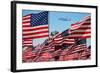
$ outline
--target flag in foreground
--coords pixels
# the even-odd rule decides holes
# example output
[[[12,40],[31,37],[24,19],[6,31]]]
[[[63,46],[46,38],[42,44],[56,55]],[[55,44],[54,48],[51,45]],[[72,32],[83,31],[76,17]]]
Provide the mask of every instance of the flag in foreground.
[[[67,37],[72,38],[91,38],[91,17],[89,16],[87,17],[86,17],[81,21],[71,25],[70,33],[71,35]]]
[[[33,45],[30,43],[32,42],[28,40],[30,40],[38,38],[48,37],[49,35],[49,34],[48,30],[49,32],[48,27],[48,12],[47,11],[43,11],[45,12],[41,12],[36,14],[29,14],[25,16],[23,16],[22,20],[23,20],[22,24],[24,25],[22,25],[23,29],[22,28],[23,32],[22,35],[24,36],[22,37],[24,41],[25,46],[26,45],[30,45],[28,44]]]

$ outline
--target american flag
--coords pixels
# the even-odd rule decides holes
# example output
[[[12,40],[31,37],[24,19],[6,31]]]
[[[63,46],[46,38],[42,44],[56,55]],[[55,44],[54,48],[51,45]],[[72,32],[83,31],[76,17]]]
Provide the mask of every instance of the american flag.
[[[85,44],[81,44],[79,45],[75,45],[77,46],[73,47],[72,53],[80,51],[87,49],[87,45]]]
[[[65,30],[63,33],[62,31],[63,43],[68,44],[75,44],[75,39],[73,38],[66,38],[70,35],[69,30],[70,29]]]
[[[66,38],[70,35],[67,35],[67,37],[62,35],[61,33],[60,33],[56,35],[54,39],[55,44],[59,45],[66,44],[75,44],[75,39],[73,38]],[[67,33],[69,32],[67,31],[66,31]]]
[[[54,41],[53,42],[57,45],[62,45],[63,37],[62,38],[61,33],[59,33],[54,36]]]
[[[26,61],[31,58],[35,56],[36,56],[32,49],[32,47],[25,47],[24,46],[25,50],[23,50],[22,57],[24,61]]]
[[[32,45],[31,39],[32,40],[33,39],[47,37],[49,36],[48,30],[49,32],[48,27],[48,13],[49,12],[45,11],[43,12],[42,12],[34,14],[30,14],[23,16],[22,22],[23,26],[22,25],[23,29],[22,27],[23,33],[22,32],[23,38],[23,45],[29,46],[27,45]]]
[[[70,33],[71,35],[67,37],[72,38],[90,38],[91,36],[91,17],[89,16],[87,17],[86,17],[81,21],[71,25]]]
[[[49,37],[43,44],[45,44],[43,48],[45,49],[43,50],[46,50],[51,51],[55,49],[55,44],[52,38]]]
[[[63,43],[68,44],[75,44],[75,39],[71,38],[66,38],[65,36]]]

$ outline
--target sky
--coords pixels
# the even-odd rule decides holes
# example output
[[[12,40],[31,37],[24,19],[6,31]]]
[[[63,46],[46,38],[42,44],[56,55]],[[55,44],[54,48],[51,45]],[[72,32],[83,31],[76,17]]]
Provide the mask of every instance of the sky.
[[[71,27],[71,23],[72,24],[79,21],[84,17],[90,15],[90,13],[84,13],[80,12],[82,13],[76,12],[61,12],[49,11],[48,18],[49,32],[49,34],[54,31],[62,32],[63,31],[70,28]],[[29,10],[23,10],[22,13],[23,16],[30,14],[34,14],[39,13],[44,11]],[[47,38],[42,38],[40,39],[34,39],[33,42],[34,43],[36,44],[32,44],[35,46],[38,45],[39,42],[40,44]],[[87,45],[90,45],[91,42],[89,38],[87,41]],[[65,20],[60,20],[63,19]]]

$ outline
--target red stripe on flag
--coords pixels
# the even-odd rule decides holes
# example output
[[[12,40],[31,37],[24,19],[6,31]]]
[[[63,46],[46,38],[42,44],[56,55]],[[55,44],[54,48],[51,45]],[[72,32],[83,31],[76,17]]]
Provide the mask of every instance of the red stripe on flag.
[[[30,27],[30,25],[24,25],[21,27],[25,28],[26,27]]]
[[[72,32],[72,34],[88,34],[92,32],[90,32],[86,31],[88,32]]]
[[[68,38],[91,38],[91,35],[87,35],[89,36],[68,36]]]
[[[30,21],[24,21],[26,22],[22,22],[22,24],[30,23]]]
[[[23,18],[23,21],[26,20],[30,19],[30,17],[26,17],[28,18]]]

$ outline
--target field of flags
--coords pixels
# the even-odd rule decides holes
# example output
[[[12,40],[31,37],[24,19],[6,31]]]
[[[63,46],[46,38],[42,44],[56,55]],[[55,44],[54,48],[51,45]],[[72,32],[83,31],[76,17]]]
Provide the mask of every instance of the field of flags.
[[[45,11],[43,12],[42,12],[35,14],[29,14],[25,16],[23,16],[23,23],[22,21],[23,27],[22,25],[23,29],[23,34],[22,32],[23,38],[22,37],[23,41],[23,45],[22,58],[23,62],[27,63],[28,62],[41,62],[62,61],[79,60],[86,60],[91,58],[91,45],[87,46],[87,44],[86,40],[91,38],[91,17],[89,16],[84,17],[81,21],[71,24],[71,28],[66,28],[66,30],[60,33],[58,33],[53,36],[49,36],[49,31],[48,27],[49,29],[48,22],[48,16],[49,12]],[[33,46],[34,43],[31,41],[34,41],[34,39],[39,38],[43,38],[45,37],[49,37],[41,44],[36,45],[38,46]]]

